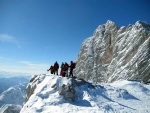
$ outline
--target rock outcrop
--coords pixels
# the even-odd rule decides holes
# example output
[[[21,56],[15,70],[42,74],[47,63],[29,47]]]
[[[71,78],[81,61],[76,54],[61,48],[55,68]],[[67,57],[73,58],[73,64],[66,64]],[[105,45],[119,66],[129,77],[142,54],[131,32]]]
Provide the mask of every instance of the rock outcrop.
[[[75,74],[78,77],[83,78],[87,80],[91,80],[97,83],[98,82],[112,82],[119,79],[135,80],[142,81],[146,83],[150,82],[150,25],[144,22],[138,21],[133,25],[128,25],[128,27],[123,26],[119,28],[115,23],[109,20],[108,20],[106,24],[102,25],[99,26],[95,31],[93,36],[85,40],[82,44],[80,52],[76,61],[76,65]]]
[[[66,84],[68,85],[63,84],[60,88],[59,91],[59,95],[62,95],[63,96],[65,100],[70,100],[74,101],[76,97],[76,93],[75,88],[72,84]]]
[[[54,90],[59,92],[59,95],[62,95],[65,100],[70,100],[74,101],[76,97],[76,92],[75,87],[78,87],[85,84],[88,84],[88,87],[94,88],[95,87],[91,84],[87,82],[84,79],[72,78],[67,79],[71,82],[67,84],[66,83],[59,86],[59,84],[58,86],[59,82],[55,84],[54,84],[50,87],[54,89]],[[32,96],[33,95],[35,90],[37,87],[37,85],[41,83],[46,76],[47,75],[35,75],[30,79],[30,83],[27,85],[26,92],[26,96],[25,103],[29,100],[30,96]]]
[[[79,87],[86,84],[87,86],[88,84],[88,88],[95,88],[91,83],[87,82],[83,79],[73,78],[70,79],[71,83],[69,84],[65,84],[67,85],[63,84],[59,89],[59,95],[62,95],[65,100],[69,100],[74,101],[76,97],[76,92],[75,88],[78,87]]]
[[[34,92],[35,88],[36,90],[37,84],[41,83],[40,82],[40,75],[34,75],[30,80],[29,84],[27,86],[26,91],[26,95],[25,102],[27,102],[30,97]]]

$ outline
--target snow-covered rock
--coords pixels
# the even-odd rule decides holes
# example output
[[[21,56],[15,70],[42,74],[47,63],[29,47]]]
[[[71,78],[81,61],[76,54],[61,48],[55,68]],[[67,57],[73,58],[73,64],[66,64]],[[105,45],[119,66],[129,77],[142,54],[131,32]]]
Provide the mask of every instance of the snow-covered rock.
[[[138,82],[132,81],[128,81],[124,80],[122,81],[117,81],[113,83],[102,83],[104,84],[93,85],[81,79],[73,78],[62,77],[54,75],[39,75],[35,77],[33,77],[33,78],[30,83],[29,83],[31,87],[35,85],[35,81],[37,81],[37,77],[40,82],[36,82],[36,87],[33,92],[28,99],[28,100],[24,105],[20,112],[21,113],[128,113],[149,113],[150,111],[150,102],[149,104],[150,98],[150,85],[146,85]],[[65,100],[62,95],[58,95],[62,85],[72,84],[74,87],[76,92],[76,96],[74,100],[74,101],[69,100]]]
[[[134,25],[130,25],[127,27],[124,26],[119,28],[115,23],[109,20],[108,20],[106,24],[98,26],[98,27],[95,31],[92,37],[86,39],[82,44],[80,52],[76,61],[76,68],[74,72],[77,77],[83,78],[87,80],[90,80],[97,83],[98,82],[112,82],[120,79],[133,80],[144,81],[142,82],[146,83],[150,82],[150,25],[144,22],[138,21]]]
[[[74,101],[76,97],[76,91],[74,85],[70,84],[65,85],[64,83],[60,88],[59,91],[59,95],[62,95],[63,96],[65,100],[70,100]]]
[[[11,104],[7,104],[3,106],[0,108],[0,113],[20,113],[20,111],[22,107],[23,106]]]
[[[28,101],[29,97],[34,93],[35,88],[36,88],[38,83],[40,83],[40,79],[39,81],[40,76],[36,75],[32,76],[28,85],[27,86],[26,91],[26,95],[27,95],[25,99],[25,102]]]

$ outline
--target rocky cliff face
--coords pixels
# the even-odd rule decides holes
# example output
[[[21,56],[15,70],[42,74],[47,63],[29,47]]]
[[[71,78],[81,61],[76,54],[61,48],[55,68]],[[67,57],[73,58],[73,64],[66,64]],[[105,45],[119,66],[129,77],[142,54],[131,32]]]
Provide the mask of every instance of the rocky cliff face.
[[[76,64],[75,75],[79,77],[83,78],[87,80],[91,80],[95,82],[112,82],[119,79],[136,80],[141,80],[145,83],[150,82],[150,25],[144,22],[138,21],[133,25],[128,25],[128,27],[123,26],[119,28],[114,22],[107,20],[106,24],[98,26],[98,27],[95,31],[93,36],[85,40],[82,44],[80,52],[76,61]]]
[[[35,88],[36,90],[37,84],[39,84],[41,82],[40,77],[40,75],[36,75],[32,76],[28,85],[27,84],[26,93],[25,104],[27,102],[30,97],[34,92]]]

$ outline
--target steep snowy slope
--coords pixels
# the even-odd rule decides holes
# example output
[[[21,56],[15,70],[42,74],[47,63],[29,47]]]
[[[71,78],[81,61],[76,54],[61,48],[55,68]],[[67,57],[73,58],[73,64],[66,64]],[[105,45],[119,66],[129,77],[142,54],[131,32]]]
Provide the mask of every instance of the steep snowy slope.
[[[130,25],[127,27],[124,26],[119,28],[115,23],[109,20],[108,20],[106,24],[98,26],[93,35],[93,36],[85,40],[82,44],[80,52],[76,61],[77,66],[76,64],[75,74],[77,77],[84,78],[87,80],[91,80],[95,82],[110,82],[121,79],[142,81],[146,83],[150,82],[150,25],[144,22],[138,21],[134,25]]]
[[[117,81],[113,83],[105,83],[93,86],[92,84],[85,82],[79,82],[82,80],[63,77],[52,75],[37,75],[39,76],[34,76],[30,81],[27,88],[27,92],[32,93],[28,98],[27,96],[28,100],[23,107],[20,113],[124,113],[122,112],[127,113],[125,112],[132,113],[149,113],[150,111],[150,85],[145,85],[141,83],[132,81]],[[72,84],[72,87],[76,88],[75,89],[75,100],[71,101],[72,100],[65,100],[62,95],[58,95],[60,94],[60,89],[64,86],[66,86],[62,84]],[[28,90],[31,90],[32,88],[32,92],[28,92]],[[76,80],[77,84],[75,86],[75,82]]]

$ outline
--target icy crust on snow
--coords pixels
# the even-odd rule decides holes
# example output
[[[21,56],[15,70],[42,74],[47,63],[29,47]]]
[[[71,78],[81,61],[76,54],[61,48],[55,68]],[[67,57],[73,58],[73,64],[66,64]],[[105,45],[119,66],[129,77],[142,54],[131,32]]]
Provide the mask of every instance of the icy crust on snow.
[[[112,82],[120,79],[133,80],[144,81],[142,82],[146,83],[150,82],[150,29],[150,25],[145,22],[137,21],[134,25],[130,25],[127,27],[123,26],[119,28],[115,23],[109,20],[106,23],[106,24],[98,26],[93,35],[93,36],[87,39],[83,42],[81,47],[80,52],[76,61],[75,75],[78,77],[83,78],[87,80],[91,80],[95,82],[95,83],[100,82]]]
[[[75,101],[70,101],[64,100],[62,96],[58,93],[59,88],[64,84],[71,84],[73,79],[69,78],[69,79],[65,77],[63,78],[59,76],[49,75],[41,75],[39,76],[38,76],[41,82],[37,84],[37,86],[34,91],[34,93],[30,96],[29,100],[25,103],[20,113],[121,113],[125,112],[134,113],[149,113],[150,111],[150,102],[149,104],[150,98],[150,85],[145,85],[141,83],[132,81],[117,81],[113,83],[105,83],[97,85],[93,87],[89,87],[89,83],[80,86],[76,86],[75,88],[77,96],[76,97]],[[30,85],[34,84],[35,83],[31,82]],[[53,87],[56,86],[58,87]]]

